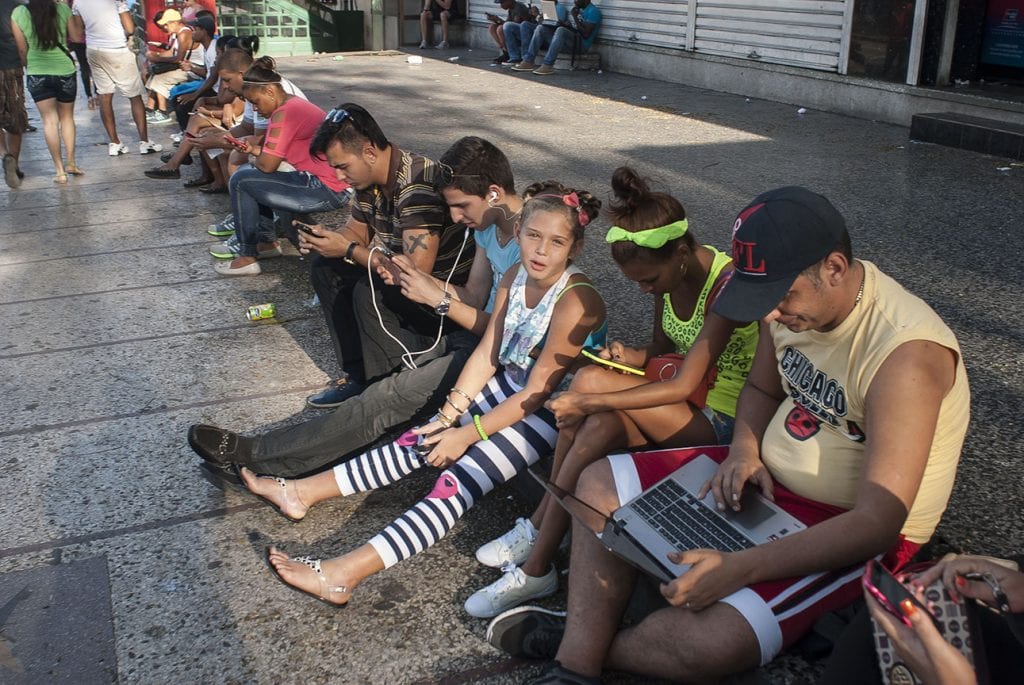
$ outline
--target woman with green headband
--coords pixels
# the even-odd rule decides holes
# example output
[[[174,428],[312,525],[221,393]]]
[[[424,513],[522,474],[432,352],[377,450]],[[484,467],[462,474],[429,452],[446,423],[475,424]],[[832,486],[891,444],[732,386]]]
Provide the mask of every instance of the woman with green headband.
[[[626,166],[618,168],[611,179],[616,201],[610,210],[613,226],[605,237],[623,274],[655,297],[655,321],[652,343],[636,349],[615,341],[599,353],[602,358],[643,370],[656,356],[674,352],[685,356],[674,378],[655,383],[643,376],[619,373],[597,364],[584,367],[575,376],[569,390],[545,404],[555,415],[559,431],[551,480],[563,489],[572,493],[582,469],[613,451],[730,443],[737,399],[749,371],[757,342],[757,323],[734,323],[710,312],[712,301],[733,268],[730,255],[699,243],[689,229],[684,206],[670,194],[650,191],[647,182]],[[552,561],[570,522],[566,511],[546,497],[530,519],[518,519],[512,530],[477,550],[477,558],[484,565],[504,568],[504,576],[467,599],[466,610],[476,617],[491,617],[526,601],[550,594],[556,590],[543,580],[551,575]],[[703,400],[699,391],[713,375],[714,384]]]

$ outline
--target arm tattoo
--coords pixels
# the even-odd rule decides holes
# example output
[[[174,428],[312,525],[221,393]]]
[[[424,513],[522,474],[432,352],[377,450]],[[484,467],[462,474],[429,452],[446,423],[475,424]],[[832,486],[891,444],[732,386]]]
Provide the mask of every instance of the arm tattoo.
[[[410,255],[416,251],[421,249],[427,251],[431,248],[425,243],[430,233],[421,233],[405,238],[405,252]]]

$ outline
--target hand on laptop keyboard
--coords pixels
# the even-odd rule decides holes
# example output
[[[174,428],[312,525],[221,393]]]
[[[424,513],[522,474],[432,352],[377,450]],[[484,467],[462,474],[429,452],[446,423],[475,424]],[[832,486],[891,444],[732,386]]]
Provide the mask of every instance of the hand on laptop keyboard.
[[[773,484],[770,474],[759,457],[734,446],[730,450],[729,456],[719,467],[714,477],[702,487],[698,497],[702,499],[708,492],[712,493],[719,511],[724,511],[728,505],[735,511],[740,511],[743,488],[748,482],[760,488],[765,498],[774,502]]]

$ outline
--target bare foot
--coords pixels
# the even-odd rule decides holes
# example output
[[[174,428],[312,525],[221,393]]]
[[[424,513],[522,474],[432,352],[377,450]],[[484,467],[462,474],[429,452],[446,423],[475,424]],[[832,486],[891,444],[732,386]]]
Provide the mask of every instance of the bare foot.
[[[296,481],[272,477],[259,477],[247,468],[243,467],[240,470],[242,480],[250,491],[268,501],[276,507],[282,515],[293,521],[299,521],[303,519],[310,508],[304,504],[298,492]]]
[[[336,560],[323,561],[306,557],[290,558],[288,555],[272,546],[268,552],[268,560],[282,581],[299,590],[331,604],[343,606],[351,599],[351,589],[345,585],[332,582],[337,576],[331,567],[337,564]]]

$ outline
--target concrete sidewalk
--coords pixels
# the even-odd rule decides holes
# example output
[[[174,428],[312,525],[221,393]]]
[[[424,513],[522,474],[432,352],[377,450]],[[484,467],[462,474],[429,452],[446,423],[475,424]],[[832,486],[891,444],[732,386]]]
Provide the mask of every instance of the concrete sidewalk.
[[[299,525],[246,495],[217,491],[200,478],[184,433],[190,423],[207,422],[243,430],[302,419],[304,396],[336,373],[319,309],[311,308],[306,263],[295,254],[267,263],[261,277],[220,280],[212,272],[205,227],[228,212],[227,196],[210,196],[142,176],[159,155],[139,156],[125,101],[117,99],[120,132],[133,154],[109,158],[99,116],[78,102],[79,164],[87,173],[63,188],[51,184],[52,168],[40,132],[26,135],[21,167],[28,175],[21,189],[0,194],[0,321],[0,450],[5,495],[0,502],[0,683],[424,683],[517,682],[537,666],[508,659],[483,641],[486,624],[463,613],[465,597],[498,575],[474,562],[473,551],[528,511],[507,489],[491,494],[441,544],[361,585],[348,608],[330,608],[277,582],[264,561],[267,544],[319,556],[341,553],[363,542],[430,488],[434,475],[425,472],[383,491],[320,505]],[[412,66],[401,55],[283,58],[279,68],[324,109],[350,101],[366,106],[398,145],[436,157],[461,135],[481,135],[500,145],[512,161],[519,187],[548,177],[607,196],[611,171],[630,163],[682,199],[701,240],[726,247],[735,213],[757,193],[778,185],[804,184],[830,197],[848,218],[856,255],[873,261],[933,305],[958,333],[973,386],[973,420],[954,495],[939,532],[964,550],[1006,555],[1024,550],[1022,437],[1024,277],[1024,169],[1000,159],[907,141],[907,129],[613,74],[581,73],[539,77],[489,66],[483,51],[451,51]],[[612,335],[639,343],[649,337],[651,302],[620,275],[608,256],[600,220],[580,262],[610,302]],[[776,682],[798,682],[814,669],[791,657],[765,671]],[[275,301],[278,322],[248,323],[245,306]],[[151,128],[151,139],[170,147],[166,126]],[[544,604],[564,606],[561,593]]]

